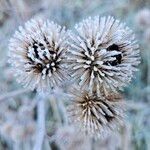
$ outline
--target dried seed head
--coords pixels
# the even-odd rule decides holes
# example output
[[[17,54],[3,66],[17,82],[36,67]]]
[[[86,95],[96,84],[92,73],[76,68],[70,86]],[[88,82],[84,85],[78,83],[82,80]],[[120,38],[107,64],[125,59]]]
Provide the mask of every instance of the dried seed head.
[[[92,19],[89,18],[78,24],[77,24],[75,28],[77,32],[77,34],[70,33],[70,41],[69,46],[70,44],[68,59],[70,67],[72,71],[72,76],[77,80],[79,84],[82,88],[86,88],[92,91],[94,88],[98,94],[100,90],[106,92],[111,90],[116,92],[120,88],[124,87],[131,79],[133,75],[133,72],[137,70],[136,67],[139,63],[139,47],[135,40],[131,30],[123,24],[116,20],[112,17],[96,17]]]
[[[124,111],[123,106],[124,106],[122,101],[119,100],[121,99],[114,100],[116,99],[110,101],[110,98],[109,101],[106,97],[100,96],[102,97],[99,97],[94,94],[89,94],[88,92],[84,91],[80,92],[80,94],[79,95],[79,91],[72,92],[76,94],[72,95],[73,101],[71,101],[68,107],[68,109],[69,117],[72,123],[87,134],[91,136],[98,137],[102,135],[106,135],[113,129],[115,129],[119,127],[122,123],[124,114],[123,111]]]
[[[13,37],[10,41],[10,46],[9,44],[10,51],[9,55],[10,59],[9,61],[12,65],[15,73],[19,82],[23,83],[24,86],[33,89],[37,88],[39,90],[46,90],[60,84],[63,80],[65,76],[64,65],[64,55],[67,49],[67,46],[66,41],[67,37],[65,29],[58,25],[54,23],[49,21],[45,22],[41,20],[33,20],[33,19],[25,23],[25,28],[21,27],[20,27],[18,32],[17,30]]]

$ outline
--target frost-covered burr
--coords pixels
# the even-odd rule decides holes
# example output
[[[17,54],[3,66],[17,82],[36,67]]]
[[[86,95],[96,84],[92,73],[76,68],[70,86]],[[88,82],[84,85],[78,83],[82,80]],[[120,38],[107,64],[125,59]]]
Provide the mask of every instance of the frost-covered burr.
[[[67,108],[68,112],[70,121],[77,129],[82,131],[86,134],[93,137],[99,137],[102,135],[106,136],[107,134],[111,133],[111,131],[115,130],[118,128],[123,124],[124,116],[125,105],[120,95],[116,96],[117,95],[112,96],[112,95],[107,97],[100,95],[102,96],[97,96],[96,93],[91,94],[87,91],[79,91],[76,87],[72,92],[71,99],[69,103]]]
[[[13,37],[10,41],[9,48],[10,49],[9,54],[9,61],[10,63],[13,67],[14,73],[17,77],[17,80],[23,84],[26,87],[33,89],[37,89],[41,91],[49,90],[50,89],[56,86],[56,85],[59,86],[65,78],[66,74],[66,72],[64,68],[65,60],[65,54],[67,50],[67,36],[65,28],[62,27],[53,22],[45,21],[36,19],[32,19],[26,23],[24,27],[19,27],[19,31],[16,31]]]
[[[139,47],[132,32],[126,25],[122,23],[118,20],[116,20],[112,17],[102,17],[96,16],[96,17],[83,20],[83,21],[75,26],[75,33],[70,33],[70,39],[69,43],[70,47],[69,49],[68,60],[71,71],[71,75],[78,83],[83,89],[87,88],[85,89],[92,91],[96,91],[99,95],[100,91],[104,91],[107,95],[109,91],[116,92],[123,87],[128,84],[133,76],[133,73],[137,70],[136,68],[140,61],[139,51]]]

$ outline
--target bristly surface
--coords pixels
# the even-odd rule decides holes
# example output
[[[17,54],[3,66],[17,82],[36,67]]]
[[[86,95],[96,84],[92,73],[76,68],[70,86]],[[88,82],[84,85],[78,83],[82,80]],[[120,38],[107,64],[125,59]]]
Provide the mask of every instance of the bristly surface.
[[[131,78],[133,77],[133,73],[137,70],[136,68],[140,61],[139,51],[139,47],[137,43],[131,30],[122,23],[112,17],[100,17],[98,16],[93,18],[89,18],[83,21],[75,26],[76,33],[70,33],[70,39],[69,46],[70,44],[68,59],[71,71],[71,74],[78,83],[83,89],[87,88],[91,91],[94,89],[99,95],[100,91],[104,91],[106,95],[111,91],[116,92],[121,89],[130,82]]]
[[[100,96],[100,97],[95,94],[89,94],[89,92],[85,91],[78,91],[76,88],[72,93],[72,99],[68,106],[68,111],[70,122],[76,127],[84,133],[88,135],[96,138],[102,136],[100,135],[105,136],[112,132],[112,130],[116,130],[117,129],[123,124],[124,116],[124,102],[118,97],[122,98],[119,96],[112,96],[112,100],[109,96],[108,100],[105,96]]]
[[[17,80],[22,83],[25,87],[28,87],[32,89],[36,89],[46,91],[44,90],[49,90],[54,87],[60,85],[66,77],[66,71],[64,71],[65,58],[65,54],[67,50],[67,35],[65,29],[58,25],[53,22],[39,20],[35,20],[33,19],[25,23],[24,29],[23,27],[19,27],[19,31],[16,31],[13,38],[10,40],[9,49],[10,47],[9,57],[9,61],[11,65],[12,65],[14,70],[14,74],[17,76]]]

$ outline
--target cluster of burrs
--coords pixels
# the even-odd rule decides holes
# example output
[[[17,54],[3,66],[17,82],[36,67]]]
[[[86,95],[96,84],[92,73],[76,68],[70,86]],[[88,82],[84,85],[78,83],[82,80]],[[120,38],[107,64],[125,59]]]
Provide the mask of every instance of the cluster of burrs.
[[[9,61],[12,65],[18,80],[20,82],[26,87],[40,91],[49,91],[53,88],[61,85],[68,79],[70,80],[73,91],[71,89],[71,102],[69,102],[68,111],[69,116],[73,123],[75,125],[87,133],[93,136],[98,136],[115,127],[122,123],[123,115],[123,101],[119,91],[130,82],[132,78],[137,66],[140,62],[139,47],[131,30],[124,24],[112,17],[101,17],[97,16],[97,17],[85,19],[80,23],[75,26],[75,32],[71,31],[67,31],[62,27],[52,22],[34,19],[26,23],[24,27],[20,27],[18,31],[14,35],[14,36],[10,41],[10,51],[9,55],[10,57]]]

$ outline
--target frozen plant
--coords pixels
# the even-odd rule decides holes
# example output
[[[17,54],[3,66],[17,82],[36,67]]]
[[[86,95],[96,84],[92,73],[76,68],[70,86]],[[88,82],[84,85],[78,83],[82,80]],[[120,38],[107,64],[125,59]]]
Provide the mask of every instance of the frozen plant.
[[[101,17],[97,16],[95,17],[86,19],[76,25],[75,27],[76,33],[70,33],[70,38],[69,45],[70,45],[68,58],[69,64],[71,71],[71,75],[78,83],[83,89],[87,89],[92,92],[95,91],[99,94],[103,91],[107,95],[110,91],[115,92],[122,88],[130,82],[134,72],[137,70],[136,67],[140,63],[139,58],[139,47],[132,32],[126,25],[122,23],[118,20],[116,20],[112,17]]]
[[[34,150],[41,150],[45,136],[45,117],[46,113],[44,100],[46,91],[50,91],[55,87],[61,85],[66,79],[68,71],[74,82],[71,86],[72,87],[76,84],[74,91],[71,91],[71,100],[68,105],[68,114],[74,125],[90,136],[96,138],[111,133],[111,130],[117,129],[123,123],[124,113],[124,104],[119,92],[124,87],[131,81],[134,72],[137,71],[137,66],[140,62],[139,47],[131,30],[124,24],[110,16],[106,17],[101,17],[98,16],[86,19],[79,23],[75,26],[76,32],[71,31],[68,38],[68,33],[65,29],[53,22],[32,19],[26,23],[24,27],[19,27],[19,31],[16,31],[13,38],[10,41],[9,61],[19,82],[28,88],[37,90],[40,96],[37,97],[38,101],[37,110],[38,116],[37,123],[38,125],[35,143]],[[58,103],[59,106],[64,104]],[[57,90],[57,97],[59,92]]]
[[[111,130],[115,130],[117,128],[123,123],[124,113],[124,104],[122,100],[120,95],[116,96],[107,97],[100,95],[102,96],[97,96],[97,94],[95,93],[91,94],[87,91],[79,91],[77,87],[72,90],[71,101],[69,104],[68,108],[68,112],[70,120],[76,127],[90,136],[94,137],[96,138],[101,136],[102,135],[108,135]]]
[[[65,53],[67,49],[67,45],[66,43],[67,39],[67,35],[65,29],[58,25],[53,22],[45,21],[36,19],[36,20],[32,19],[26,23],[24,27],[19,26],[19,31],[16,31],[13,37],[10,41],[9,48],[10,49],[9,54],[9,61],[12,66],[13,69],[17,79],[20,82],[26,87],[39,90],[40,92],[46,90],[50,91],[50,89],[57,85],[61,84],[65,77],[66,73],[64,70],[64,61]]]
[[[45,106],[45,99],[47,95],[51,90],[57,86],[61,85],[66,77],[65,62],[65,54],[68,48],[67,43],[67,34],[65,28],[64,28],[53,22],[48,21],[44,21],[38,18],[36,19],[32,19],[25,23],[24,27],[20,26],[18,31],[16,31],[13,37],[10,41],[9,48],[10,49],[9,54],[9,62],[12,66],[12,70],[13,70],[18,82],[24,85],[24,87],[32,89],[37,91],[37,97],[36,95],[37,103],[37,112],[38,116],[37,123],[37,132],[35,140],[35,144],[33,148],[35,150],[41,150],[43,144],[46,131],[45,126],[45,121],[46,121],[45,117],[46,113]]]

